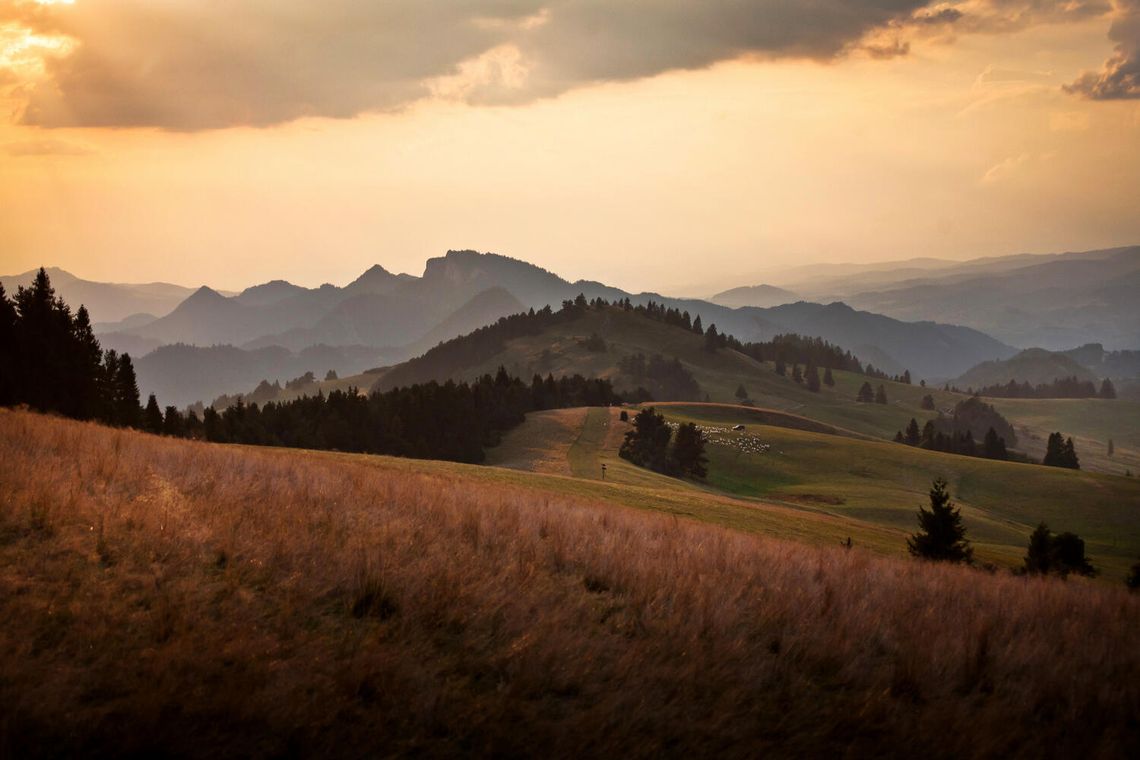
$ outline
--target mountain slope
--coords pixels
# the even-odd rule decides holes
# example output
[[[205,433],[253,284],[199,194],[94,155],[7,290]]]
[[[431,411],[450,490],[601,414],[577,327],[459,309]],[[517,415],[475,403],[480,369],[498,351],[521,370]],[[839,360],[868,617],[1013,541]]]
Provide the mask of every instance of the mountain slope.
[[[759,307],[771,307],[794,302],[801,299],[790,291],[767,284],[739,287],[724,291],[711,297],[710,301],[717,304],[731,308],[736,308],[748,306]]]
[[[884,290],[849,294],[844,298],[854,306],[906,320],[937,319],[974,327],[1013,345],[1061,350],[1091,342],[1102,342],[1107,348],[1140,348],[1140,299],[1135,297],[1140,288],[1140,245],[1126,248],[1055,257],[1050,260],[981,275],[958,274]]]
[[[117,322],[136,314],[148,314],[163,315],[171,311],[180,303],[194,293],[195,289],[166,283],[126,284],[97,282],[81,279],[59,268],[49,267],[46,269],[57,294],[76,310],[81,304],[86,306],[93,323],[104,322],[108,323]],[[16,292],[17,286],[29,286],[38,270],[32,270],[21,274],[0,277],[0,281],[10,296]]]

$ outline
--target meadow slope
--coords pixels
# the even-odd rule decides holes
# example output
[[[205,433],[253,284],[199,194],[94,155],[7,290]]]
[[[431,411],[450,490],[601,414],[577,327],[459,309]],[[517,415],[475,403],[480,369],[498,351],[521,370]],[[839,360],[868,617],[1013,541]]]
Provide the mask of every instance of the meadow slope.
[[[1140,747],[1140,652],[1135,645],[1140,599],[1121,588],[998,575],[873,556],[858,549],[815,548],[624,507],[541,485],[584,481],[485,468],[300,451],[238,448],[163,438],[0,409],[0,738],[2,755],[344,756],[437,754],[684,756],[688,755],[1133,756]]]

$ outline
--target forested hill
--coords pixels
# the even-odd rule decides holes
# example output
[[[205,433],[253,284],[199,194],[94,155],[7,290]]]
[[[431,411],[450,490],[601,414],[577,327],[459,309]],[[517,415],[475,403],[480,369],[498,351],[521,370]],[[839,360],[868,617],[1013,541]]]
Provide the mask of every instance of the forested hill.
[[[648,365],[654,357],[679,361],[689,369],[717,373],[747,357],[755,361],[784,361],[790,369],[794,364],[813,365],[821,372],[826,368],[878,374],[873,367],[866,367],[850,352],[817,338],[783,334],[762,342],[742,342],[719,331],[714,324],[702,324],[700,317],[652,301],[645,305],[634,305],[628,298],[611,303],[599,298],[589,301],[581,295],[573,301],[565,300],[557,312],[549,307],[513,315],[467,335],[444,342],[422,355],[382,373],[373,388],[387,389],[418,382],[469,379],[504,365],[515,376],[574,374],[611,378],[619,389],[630,389],[653,382],[653,373],[638,373],[635,368]],[[668,400],[668,395],[654,394],[657,400]],[[687,396],[675,400],[692,400]]]

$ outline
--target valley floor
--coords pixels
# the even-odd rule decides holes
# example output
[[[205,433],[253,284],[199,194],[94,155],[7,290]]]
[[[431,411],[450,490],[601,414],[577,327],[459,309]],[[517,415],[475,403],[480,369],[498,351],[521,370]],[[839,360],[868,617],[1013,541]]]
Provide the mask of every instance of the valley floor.
[[[1140,599],[1119,587],[991,574],[773,538],[791,524],[840,526],[844,518],[809,509],[709,493],[698,515],[684,492],[651,480],[625,485],[621,466],[603,482],[571,477],[601,469],[618,434],[605,410],[568,411],[547,422],[552,430],[583,423],[563,456],[571,476],[335,453],[234,447],[176,440],[0,409],[0,755],[354,756],[391,755],[694,756],[1134,756],[1140,745],[1140,652],[1135,645]],[[516,440],[514,457],[530,457]]]

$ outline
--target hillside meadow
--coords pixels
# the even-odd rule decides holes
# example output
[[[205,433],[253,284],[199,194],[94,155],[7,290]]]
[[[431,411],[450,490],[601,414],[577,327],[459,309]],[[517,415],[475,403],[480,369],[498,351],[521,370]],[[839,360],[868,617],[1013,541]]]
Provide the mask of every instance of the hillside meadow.
[[[768,517],[768,524],[754,527],[744,520],[729,525],[812,542],[851,538],[878,553],[904,555],[906,536],[915,530],[917,506],[925,503],[932,479],[944,476],[963,515],[978,561],[1009,569],[1021,566],[1030,533],[1041,520],[1057,531],[1074,531],[1086,540],[1087,550],[1104,583],[1119,584],[1140,556],[1140,479],[933,452],[864,436],[782,412],[734,405],[677,402],[651,405],[674,423],[694,422],[708,435],[709,476],[705,482],[681,481],[634,466],[617,455],[629,423],[619,421],[620,409],[593,408],[531,414],[523,425],[507,433],[502,446],[488,451],[489,463],[531,471],[568,472],[574,477],[598,481],[605,463],[608,482],[655,490],[664,500],[687,502],[690,515],[718,522],[710,507],[722,503]],[[741,433],[730,428],[739,423],[746,427]]]
[[[592,484],[560,476],[375,457],[224,446],[162,438],[14,411],[0,411],[0,720],[0,755],[356,756],[369,755],[699,755],[1059,756],[1128,757],[1140,750],[1140,652],[1135,645],[1140,599],[1121,588],[1009,576],[877,556],[856,548],[816,547],[620,505],[600,495],[636,486]]]

